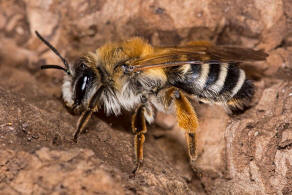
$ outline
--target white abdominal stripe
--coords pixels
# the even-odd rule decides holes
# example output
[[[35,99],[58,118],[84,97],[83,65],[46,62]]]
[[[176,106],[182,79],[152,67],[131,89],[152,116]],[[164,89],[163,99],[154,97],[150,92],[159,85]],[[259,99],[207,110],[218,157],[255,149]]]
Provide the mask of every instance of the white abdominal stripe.
[[[222,103],[226,102],[234,97],[238,93],[243,91],[241,90],[247,90],[253,86],[246,85],[246,89],[242,89],[246,81],[247,81],[245,72],[236,64],[232,63],[209,62],[202,64],[194,64],[192,65],[188,64],[184,65],[184,67],[179,69],[180,72],[176,81],[174,76],[172,79],[174,80],[173,85],[183,90],[189,94],[193,95],[203,102],[218,103]],[[246,93],[241,93],[242,97]]]

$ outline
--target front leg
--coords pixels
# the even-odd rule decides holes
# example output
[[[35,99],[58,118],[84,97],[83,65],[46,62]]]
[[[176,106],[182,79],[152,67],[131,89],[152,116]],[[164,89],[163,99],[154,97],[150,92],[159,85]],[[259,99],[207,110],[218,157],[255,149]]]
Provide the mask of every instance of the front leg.
[[[87,124],[93,113],[93,112],[97,112],[98,108],[98,101],[104,88],[105,87],[100,87],[98,90],[90,100],[88,106],[88,107],[82,114],[79,119],[77,124],[77,128],[74,134],[73,139],[74,142],[77,142],[79,134],[83,132]]]
[[[90,119],[93,112],[93,110],[87,110],[83,112],[79,119],[77,123],[77,128],[74,134],[73,139],[74,142],[78,142],[77,141],[79,134],[81,134],[84,130],[89,120]]]
[[[134,140],[135,153],[136,159],[136,167],[133,172],[134,173],[139,169],[143,162],[143,144],[145,140],[145,135],[147,131],[145,116],[146,109],[145,105],[140,105],[133,115],[132,118],[131,124],[132,130],[135,135]]]

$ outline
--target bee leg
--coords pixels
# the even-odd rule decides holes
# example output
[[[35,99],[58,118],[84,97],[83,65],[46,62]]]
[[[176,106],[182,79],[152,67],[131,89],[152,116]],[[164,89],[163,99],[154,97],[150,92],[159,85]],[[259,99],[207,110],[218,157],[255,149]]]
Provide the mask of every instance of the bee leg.
[[[98,100],[104,88],[102,87],[99,88],[99,89],[94,95],[89,102],[88,109],[82,113],[82,114],[79,119],[77,124],[77,128],[74,134],[73,141],[76,142],[78,142],[77,141],[79,134],[83,132],[86,126],[86,125],[91,117],[92,113],[98,111]]]
[[[191,104],[185,95],[180,91],[176,89],[173,93],[175,103],[176,107],[176,113],[178,121],[179,127],[180,127],[185,130],[186,139],[187,143],[189,156],[191,161],[192,161],[196,160],[197,156],[197,151],[196,153],[197,145],[197,137],[196,130],[198,126],[198,120],[195,112]]]
[[[93,110],[87,110],[83,112],[79,119],[77,124],[77,128],[74,134],[73,141],[76,142],[77,142],[77,141],[79,134],[81,134],[84,130],[86,126],[86,125],[91,117],[91,116],[93,112]]]
[[[134,143],[136,159],[136,167],[133,171],[134,175],[138,169],[139,169],[143,162],[143,144],[145,140],[145,138],[144,134],[146,134],[147,130],[145,117],[144,113],[146,108],[144,105],[142,105],[138,107],[138,108],[135,112],[132,117],[132,123],[131,121],[132,130],[135,135],[134,139]]]

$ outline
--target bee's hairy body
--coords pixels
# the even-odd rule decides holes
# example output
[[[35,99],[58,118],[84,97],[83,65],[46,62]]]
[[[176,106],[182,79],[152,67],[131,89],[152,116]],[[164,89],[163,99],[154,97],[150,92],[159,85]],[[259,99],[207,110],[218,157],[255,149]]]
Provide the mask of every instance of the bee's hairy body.
[[[143,144],[145,140],[144,135],[147,131],[146,122],[152,123],[154,119],[154,109],[165,112],[176,112],[178,123],[181,128],[185,130],[190,159],[196,159],[197,155],[196,151],[198,119],[189,99],[193,98],[203,102],[223,105],[229,112],[245,111],[254,93],[254,87],[251,81],[247,79],[244,71],[238,67],[238,63],[247,60],[253,61],[264,60],[267,55],[263,52],[250,49],[227,47],[216,47],[204,42],[198,42],[180,47],[158,48],[153,47],[140,38],[135,38],[119,43],[112,43],[106,44],[93,53],[89,53],[82,57],[74,65],[69,65],[56,49],[36,32],[37,36],[60,57],[66,68],[55,65],[45,65],[41,68],[55,68],[64,70],[67,74],[65,75],[62,92],[64,101],[67,106],[78,112],[83,111],[77,125],[77,129],[74,135],[74,140],[77,141],[78,136],[84,129],[93,112],[103,107],[106,114],[120,115],[123,110],[134,111],[131,124],[135,137],[134,141],[137,163],[136,172],[143,160]]]
[[[99,82],[99,84],[92,83],[92,86],[98,86],[102,84],[105,86],[100,98],[100,105],[102,105],[107,115],[112,114],[119,115],[123,109],[130,111],[134,109],[148,97],[154,94],[156,90],[160,89],[166,85],[167,79],[166,75],[163,69],[151,69],[141,73],[125,74],[122,73],[122,67],[118,67],[119,69],[115,66],[121,61],[131,58],[138,58],[144,55],[147,55],[152,52],[152,47],[140,39],[136,38],[131,41],[125,42],[121,44],[108,44],[97,50],[96,53],[89,53],[81,59],[90,69],[96,73],[95,78],[100,77],[95,81]],[[74,86],[81,75],[76,75],[74,81],[74,70],[73,72],[73,78],[66,75],[63,86],[63,97],[67,106],[72,107],[74,102]],[[88,91],[88,96],[84,100],[84,104],[79,106],[84,108],[93,94],[97,91],[97,87],[91,87],[87,89]],[[148,122],[153,122],[153,116],[147,117]],[[140,49],[131,50],[136,46],[140,46]],[[130,48],[130,51],[126,50]]]
[[[119,44],[108,44],[97,50],[96,53],[89,53],[81,59],[94,73],[100,76],[102,80],[99,80],[105,87],[100,99],[104,109],[107,114],[112,114],[119,115],[123,109],[130,111],[134,109],[146,99],[150,102],[148,109],[152,109],[151,105],[161,111],[168,112],[172,105],[165,105],[164,96],[164,90],[172,86],[181,89],[190,96],[203,102],[208,103],[222,104],[228,107],[228,102],[236,102],[236,104],[229,104],[235,109],[242,109],[249,101],[253,94],[253,86],[251,82],[246,79],[245,72],[235,64],[215,62],[210,62],[202,64],[187,64],[177,67],[158,68],[150,69],[139,72],[125,74],[121,73],[122,69],[120,70],[115,69],[118,63],[127,59],[135,59],[154,54],[155,49],[141,39],[136,38]],[[74,103],[74,85],[79,78],[76,76],[74,81],[74,74],[78,74],[72,69],[73,78],[66,75],[63,87],[63,97],[68,107],[72,107]],[[96,87],[88,87],[88,97],[84,99],[84,105],[80,106],[85,108],[91,96],[97,91]],[[153,115],[150,115],[146,118],[149,123],[153,122]],[[99,86],[92,82],[91,86]]]

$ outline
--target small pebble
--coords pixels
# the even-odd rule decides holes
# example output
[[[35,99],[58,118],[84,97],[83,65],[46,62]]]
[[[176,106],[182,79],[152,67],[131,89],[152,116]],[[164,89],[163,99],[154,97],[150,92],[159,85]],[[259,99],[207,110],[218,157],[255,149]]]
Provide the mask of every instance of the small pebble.
[[[23,128],[27,128],[28,127],[28,123],[23,123],[22,126]]]
[[[10,130],[11,131],[15,130],[14,129],[14,127],[11,126],[7,128]]]
[[[38,139],[40,137],[37,135],[32,135],[33,140],[34,139]]]

